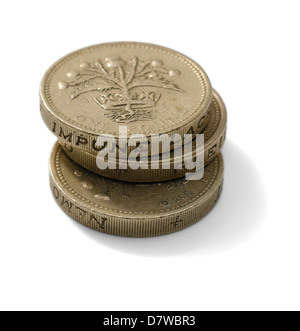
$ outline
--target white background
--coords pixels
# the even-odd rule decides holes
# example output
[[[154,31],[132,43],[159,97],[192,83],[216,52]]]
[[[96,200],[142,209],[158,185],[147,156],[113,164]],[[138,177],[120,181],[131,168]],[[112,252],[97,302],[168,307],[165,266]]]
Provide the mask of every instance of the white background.
[[[299,142],[300,108],[299,104],[300,50],[300,1],[155,1],[60,1],[13,1],[1,3],[0,14],[1,48],[0,53],[1,129],[0,298],[0,309],[51,310],[259,310],[300,309],[300,291]],[[174,234],[155,238],[139,239],[116,237],[95,232],[78,224],[63,213],[52,198],[48,181],[48,160],[55,138],[43,123],[39,113],[39,83],[46,69],[60,57],[76,49],[96,43],[125,40],[150,42],[163,45],[184,53],[200,63],[225,101],[229,113],[228,134],[224,154],[226,170],[223,194],[216,208],[204,219],[192,227]]]

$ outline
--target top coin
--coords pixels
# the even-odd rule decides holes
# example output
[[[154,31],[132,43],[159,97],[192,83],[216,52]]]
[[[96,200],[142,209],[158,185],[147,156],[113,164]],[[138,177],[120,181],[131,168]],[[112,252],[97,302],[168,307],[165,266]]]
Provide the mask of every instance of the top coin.
[[[212,91],[208,77],[201,67],[188,57],[168,48],[150,44],[130,42],[120,42],[95,45],[74,52],[62,58],[49,68],[42,81],[40,88],[41,112],[44,120],[48,127],[62,141],[85,150],[92,150],[99,134],[112,134],[117,140],[119,133],[119,125],[126,125],[128,135],[137,134],[143,134],[149,139],[152,134],[161,134],[166,133],[170,135],[178,133],[182,136],[187,133],[200,133],[203,129],[203,119],[206,115],[211,101]]]

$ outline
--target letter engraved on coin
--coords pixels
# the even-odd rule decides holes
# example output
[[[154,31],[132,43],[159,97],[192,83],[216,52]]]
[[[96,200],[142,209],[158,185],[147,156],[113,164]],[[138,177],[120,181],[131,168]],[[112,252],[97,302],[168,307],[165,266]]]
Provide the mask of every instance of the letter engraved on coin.
[[[193,193],[188,190],[187,190],[183,192],[185,193],[184,194],[188,197],[191,197],[195,194]]]
[[[198,123],[198,128],[201,128],[205,122],[205,117],[207,116],[202,116]]]
[[[174,227],[176,228],[178,225],[179,224],[184,221],[180,218],[179,214],[176,218],[176,220],[170,223]]]
[[[101,217],[100,221],[93,215],[91,215],[91,217],[89,221],[89,223],[93,221],[97,224],[100,229],[104,229],[104,225],[107,220],[107,218],[105,217]]]
[[[83,218],[87,213],[86,211],[77,206],[76,207],[76,211],[79,211],[79,218]]]
[[[78,71],[72,71],[67,74],[67,78],[72,78],[70,82],[60,81],[58,84],[59,90],[71,88],[72,90],[69,102],[70,102],[82,95],[92,92],[94,93],[93,101],[106,111],[105,115],[115,122],[128,123],[140,120],[146,120],[151,117],[151,113],[149,109],[154,107],[160,99],[161,94],[148,89],[167,89],[179,92],[185,92],[172,82],[181,73],[177,70],[169,70],[164,66],[162,61],[155,60],[151,61],[141,61],[138,57],[134,56],[128,61],[123,60],[120,56],[106,57],[104,61],[100,59],[93,63],[84,63]],[[78,116],[78,119],[85,120],[85,118]]]
[[[172,200],[176,201],[174,202],[177,203],[181,200],[186,199],[180,194],[174,197],[172,197]]]
[[[82,136],[78,136],[77,139],[76,144],[77,146],[81,144],[82,145],[86,145],[88,142],[87,138],[86,138]]]
[[[59,191],[58,190],[54,185],[53,190],[53,194],[56,199],[60,198],[59,197]]]
[[[216,152],[217,144],[216,144],[210,148],[208,152],[208,158],[212,157]]]
[[[194,135],[195,133],[195,131],[192,125],[189,130],[188,129],[187,134],[191,134]]]
[[[61,205],[62,206],[66,205],[67,207],[68,212],[70,213],[73,205],[74,204],[70,202],[63,197],[65,196],[62,196],[62,200]]]
[[[161,206],[165,207],[169,207],[172,205],[166,200],[161,200],[160,203]]]
[[[72,133],[70,132],[69,134],[65,134],[62,128],[63,127],[60,127],[59,136],[64,138],[66,140],[70,142],[71,142],[72,137]]]

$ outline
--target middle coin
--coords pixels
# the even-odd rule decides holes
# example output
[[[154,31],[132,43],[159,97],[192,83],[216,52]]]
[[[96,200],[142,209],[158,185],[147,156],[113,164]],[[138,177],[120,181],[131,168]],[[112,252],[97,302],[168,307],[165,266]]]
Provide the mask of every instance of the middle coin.
[[[143,164],[146,164],[146,168],[131,169],[129,166],[124,169],[120,169],[119,163],[117,161],[117,169],[108,169],[102,170],[98,168],[96,160],[97,160],[97,153],[87,152],[81,150],[70,145],[62,144],[62,148],[70,158],[81,166],[93,172],[109,178],[133,182],[152,182],[169,180],[185,176],[186,172],[185,164],[183,159],[177,160],[176,155],[176,150],[171,151],[169,160],[170,167],[167,169],[164,168],[164,159],[162,154],[158,156],[156,167],[152,167],[153,163],[150,156]],[[212,161],[220,152],[225,140],[227,121],[227,112],[223,100],[217,92],[213,90],[213,98],[208,112],[209,114],[209,122],[203,131],[204,137],[204,164],[206,165]],[[194,160],[196,156],[196,141],[193,139],[192,159]],[[174,167],[178,162],[182,162],[182,167],[179,169]]]

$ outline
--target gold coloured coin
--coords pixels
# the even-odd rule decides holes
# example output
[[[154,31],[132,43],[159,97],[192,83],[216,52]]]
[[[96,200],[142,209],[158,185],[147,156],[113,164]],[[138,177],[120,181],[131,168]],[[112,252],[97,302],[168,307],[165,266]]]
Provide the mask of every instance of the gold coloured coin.
[[[221,193],[222,189],[224,167],[221,154],[205,167],[204,176],[200,181],[188,181],[183,178],[165,182],[144,184],[128,183],[109,179],[90,172],[81,167],[70,159],[63,151],[59,143],[55,143],[50,159],[50,180],[51,190],[57,203],[64,212],[82,224],[98,231],[116,235],[140,237],[162,235],[180,230],[198,221],[214,207]]]
[[[40,107],[42,116],[49,129],[63,142],[87,151],[94,151],[97,138],[101,134],[109,134],[118,138],[120,125],[127,126],[128,135],[137,134],[144,134],[150,141],[150,135],[166,133],[170,135],[177,133],[182,136],[187,133],[195,134],[201,132],[204,127],[204,122],[211,100],[212,92],[210,83],[206,74],[200,66],[188,57],[170,49],[152,44],[129,42],[121,42],[95,45],[74,52],[64,57],[54,64],[46,73],[41,83],[40,90]]]
[[[71,159],[83,167],[93,172],[110,178],[133,182],[148,182],[169,180],[185,176],[186,170],[184,166],[184,162],[182,162],[182,169],[175,169],[174,165],[176,161],[174,157],[174,151],[171,151],[170,156],[170,169],[163,169],[163,164],[162,157],[160,154],[158,169],[151,169],[151,157],[147,162],[147,169],[140,168],[135,170],[128,167],[125,169],[120,169],[117,163],[117,169],[108,169],[102,170],[97,167],[96,160],[97,154],[95,153],[83,151],[70,145],[62,144],[62,148]],[[226,108],[222,99],[218,93],[213,89],[213,98],[209,109],[210,119],[208,124],[203,131],[205,144],[204,151],[204,161],[206,165],[214,159],[220,152],[225,140],[227,120],[227,115]],[[193,143],[193,159],[195,156],[196,152],[195,140]]]

